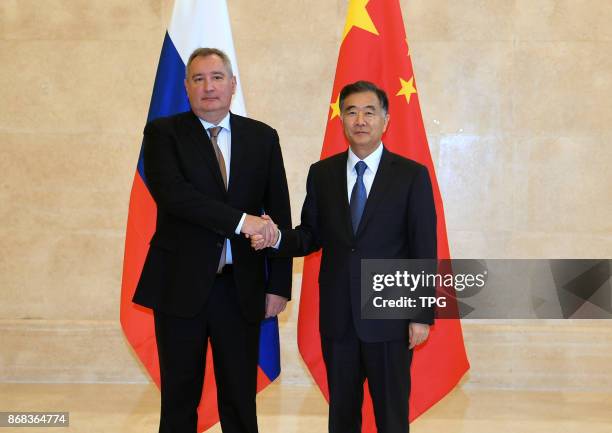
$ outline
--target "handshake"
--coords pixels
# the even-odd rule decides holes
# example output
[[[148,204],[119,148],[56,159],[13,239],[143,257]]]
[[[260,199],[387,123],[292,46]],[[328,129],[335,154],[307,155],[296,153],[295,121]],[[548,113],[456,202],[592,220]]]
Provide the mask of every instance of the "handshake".
[[[276,244],[278,241],[280,234],[278,227],[266,213],[260,217],[247,214],[242,226],[241,231],[247,238],[251,240],[251,245],[255,250],[259,250],[270,247]]]

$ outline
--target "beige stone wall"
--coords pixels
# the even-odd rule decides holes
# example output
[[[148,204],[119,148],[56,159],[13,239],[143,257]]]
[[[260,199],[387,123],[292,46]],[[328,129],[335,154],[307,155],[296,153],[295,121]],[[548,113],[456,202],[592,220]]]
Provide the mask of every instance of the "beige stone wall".
[[[1,220],[0,231],[0,332],[4,343],[0,356],[0,380],[147,380],[120,335],[117,319],[125,226],[129,193],[164,31],[172,9],[172,0],[1,0],[0,5],[0,174]],[[444,201],[451,251],[455,257],[565,257],[608,258],[612,257],[612,123],[612,2],[597,0],[403,0],[402,4],[424,119]],[[308,165],[319,157],[346,6],[345,0],[228,0],[248,114],[276,126],[280,134],[290,186],[294,219],[298,221]],[[282,319],[286,372],[291,381],[309,383],[295,349],[296,303]],[[495,331],[478,332],[478,325],[465,334],[482,361],[482,338],[498,341]],[[597,329],[609,329],[608,323],[598,323]]]

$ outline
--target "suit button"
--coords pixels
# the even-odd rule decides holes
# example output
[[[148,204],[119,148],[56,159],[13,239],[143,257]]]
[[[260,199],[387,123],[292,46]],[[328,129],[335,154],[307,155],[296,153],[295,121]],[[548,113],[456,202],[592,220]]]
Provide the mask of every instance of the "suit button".
[[[220,242],[217,242],[216,245],[217,247],[222,248],[223,246],[224,245]]]
[[[356,249],[355,248],[351,248],[351,252],[356,252]]]

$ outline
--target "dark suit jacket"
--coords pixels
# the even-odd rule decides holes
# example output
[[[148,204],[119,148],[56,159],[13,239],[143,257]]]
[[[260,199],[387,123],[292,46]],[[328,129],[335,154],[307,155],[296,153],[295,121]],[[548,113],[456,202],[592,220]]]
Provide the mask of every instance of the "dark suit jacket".
[[[362,320],[360,310],[360,281],[361,259],[408,258],[436,258],[436,216],[431,183],[426,167],[384,149],[357,233],[353,235],[347,192],[346,168],[348,152],[341,153],[313,164],[310,169],[307,181],[307,195],[303,206],[300,225],[294,230],[282,230],[282,239],[277,254],[299,256],[308,254],[322,248],[322,256],[319,277],[320,299],[320,334],[330,338],[341,338],[352,320],[360,340],[371,342],[388,341],[407,337],[407,320]],[[415,321],[433,324],[433,311],[427,308]]]
[[[243,212],[259,216],[264,209],[280,227],[291,228],[291,220],[288,189],[278,136],[274,129],[258,121],[231,114],[231,152],[229,186],[226,192],[211,142],[199,119],[191,111],[149,122],[145,127],[143,146],[146,182],[157,205],[157,225],[134,297],[135,303],[177,316],[192,317],[201,311],[214,282],[224,239],[230,238],[238,302],[246,319],[250,321],[260,321],[265,315],[265,293],[273,293],[289,298],[291,293],[292,263],[290,258],[266,258],[264,253],[253,251],[248,240],[234,233]]]

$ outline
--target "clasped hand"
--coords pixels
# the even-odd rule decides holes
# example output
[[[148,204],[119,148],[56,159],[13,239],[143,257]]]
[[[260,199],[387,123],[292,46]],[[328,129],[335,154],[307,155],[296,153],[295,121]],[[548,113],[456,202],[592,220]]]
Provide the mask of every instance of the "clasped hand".
[[[276,244],[280,233],[277,226],[268,215],[263,214],[261,217],[250,215],[246,215],[241,231],[251,240],[251,246],[256,250],[260,250]]]
[[[276,244],[280,233],[277,226],[267,214],[260,217],[249,215],[246,216],[241,229],[245,236],[251,240],[251,246],[256,250],[260,250]],[[273,317],[278,315],[285,309],[288,299],[284,297],[270,293],[266,293],[265,318]]]

